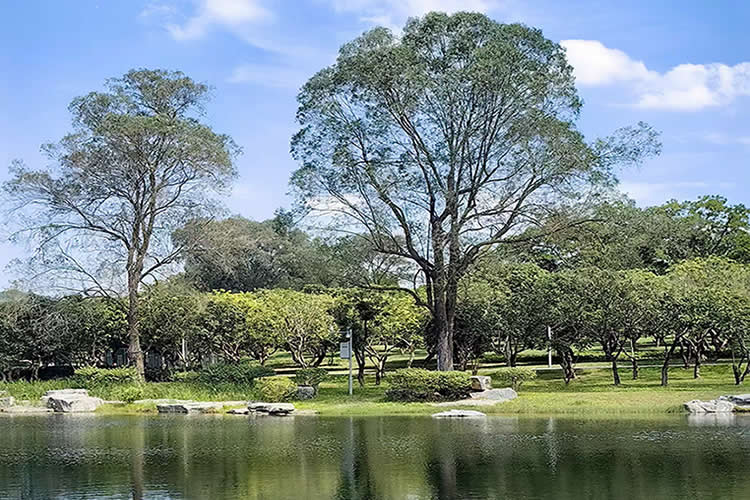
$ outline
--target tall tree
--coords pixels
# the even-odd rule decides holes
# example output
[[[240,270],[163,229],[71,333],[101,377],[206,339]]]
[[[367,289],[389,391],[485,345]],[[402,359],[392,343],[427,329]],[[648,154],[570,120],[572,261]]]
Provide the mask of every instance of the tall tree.
[[[38,245],[36,262],[65,276],[55,275],[59,283],[109,293],[119,290],[109,281],[124,281],[128,299],[127,315],[130,359],[142,378],[144,369],[140,340],[138,291],[141,284],[174,262],[190,242],[171,245],[171,232],[191,218],[212,212],[215,207],[211,195],[226,186],[235,174],[233,159],[239,150],[228,136],[218,134],[198,120],[210,88],[180,73],[160,70],[132,70],[120,78],[108,80],[106,92],[93,92],[73,100],[69,108],[73,116],[74,131],[58,142],[44,147],[54,166],[46,170],[30,170],[17,163],[12,170],[13,178],[4,185],[6,191],[28,217],[25,229]]]
[[[496,245],[516,241],[519,233],[583,194],[594,181],[610,180],[611,168],[619,162],[633,163],[658,150],[655,133],[646,125],[622,130],[614,136],[588,145],[573,125],[581,106],[563,47],[543,37],[541,31],[520,25],[501,25],[480,14],[462,13],[451,15],[433,13],[408,21],[401,37],[384,28],[375,28],[342,47],[336,63],[313,76],[301,90],[297,117],[302,129],[292,139],[292,154],[302,164],[291,180],[305,209],[323,210],[326,219],[342,231],[363,231],[377,251],[411,260],[422,275],[437,337],[438,368],[449,371],[453,365],[453,333],[458,282],[472,262]]]

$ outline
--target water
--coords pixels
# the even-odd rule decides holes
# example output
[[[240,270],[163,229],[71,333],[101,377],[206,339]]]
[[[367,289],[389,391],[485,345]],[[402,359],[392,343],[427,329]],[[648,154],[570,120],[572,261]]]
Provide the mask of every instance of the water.
[[[686,418],[579,420],[567,418],[490,417],[485,420],[441,421],[425,417],[325,418],[321,417],[263,418],[216,416],[168,416],[126,417],[50,415],[0,417],[0,498],[43,499],[107,499],[136,498],[175,499],[301,499],[544,498],[567,499],[604,498],[750,498],[750,417],[730,416],[719,420]]]

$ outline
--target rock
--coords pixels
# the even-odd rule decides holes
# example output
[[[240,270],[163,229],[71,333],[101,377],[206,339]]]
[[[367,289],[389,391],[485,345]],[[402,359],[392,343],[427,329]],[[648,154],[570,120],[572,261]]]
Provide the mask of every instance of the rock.
[[[471,398],[476,399],[483,399],[497,401],[506,401],[514,399],[518,397],[517,392],[511,388],[503,388],[501,389],[492,389],[486,390],[479,392],[474,392],[470,394]]]
[[[189,402],[165,403],[156,405],[158,413],[185,414],[190,414],[212,412],[223,409],[224,404],[221,402],[203,402],[187,401]]]
[[[745,406],[750,405],[750,394],[743,394],[741,395],[735,395],[723,396],[718,399],[723,400],[727,400],[737,405],[741,405]]]
[[[88,396],[88,391],[85,389],[62,389],[58,390],[50,390],[45,393],[40,399],[42,406],[49,407],[48,401],[51,397],[62,396]]]
[[[8,396],[6,391],[4,395],[0,394],[0,409],[5,409],[11,407],[15,405],[15,398],[11,396]]]
[[[492,388],[492,384],[491,377],[487,376],[471,376],[471,385],[472,391],[484,391],[488,390]]]
[[[310,386],[306,386],[302,385],[297,387],[297,391],[296,398],[300,400],[307,400],[312,399],[316,396],[316,391],[314,387]]]
[[[14,414],[33,414],[52,413],[53,409],[45,407],[37,406],[28,406],[25,405],[21,406],[14,406],[2,409],[1,411],[5,413]]]
[[[483,418],[487,416],[484,413],[476,411],[470,410],[461,410],[453,409],[448,411],[437,413],[432,415],[433,418]]]
[[[237,409],[232,409],[227,412],[228,414],[237,415],[247,415],[251,412],[248,408],[241,408]]]
[[[697,400],[693,400],[685,403],[684,406],[687,411],[692,414],[711,413],[729,413],[734,411],[734,404],[729,401],[719,399],[717,400],[703,401]]]
[[[293,404],[289,403],[276,403],[256,402],[248,403],[248,409],[250,412],[267,413],[271,415],[285,415],[294,412],[295,408]]]
[[[69,413],[94,412],[97,408],[103,404],[103,399],[82,394],[60,394],[47,397],[47,406],[56,412],[61,413]]]

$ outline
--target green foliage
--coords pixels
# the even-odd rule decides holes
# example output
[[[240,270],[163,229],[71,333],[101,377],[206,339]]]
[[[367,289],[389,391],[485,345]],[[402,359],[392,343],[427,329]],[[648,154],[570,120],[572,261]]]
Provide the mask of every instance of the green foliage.
[[[256,392],[261,401],[268,402],[281,402],[290,400],[294,398],[297,390],[297,386],[290,378],[283,376],[274,376],[265,378],[259,380],[256,386]]]
[[[75,378],[81,385],[90,386],[120,384],[129,384],[137,382],[138,378],[135,369],[130,367],[116,368],[101,368],[90,366],[75,369]]]
[[[274,375],[274,370],[267,367],[245,363],[217,363],[219,364],[210,365],[200,370],[197,380],[202,383],[207,384],[219,384],[224,383],[246,385],[253,385],[257,379],[264,377],[269,377]]]
[[[137,400],[143,399],[145,391],[143,385],[139,384],[131,384],[115,388],[112,392],[112,396],[117,400],[123,401],[127,403],[132,403]]]
[[[323,368],[313,367],[311,368],[300,368],[295,372],[294,379],[297,385],[311,386],[315,388],[316,392],[320,383],[324,381],[328,378],[328,372]]]
[[[508,367],[506,368],[502,368],[495,372],[491,375],[493,382],[496,381],[502,385],[510,385],[514,390],[518,391],[523,383],[537,378],[537,372],[533,369],[525,367]]]
[[[183,371],[179,372],[173,372],[171,375],[172,380],[176,382],[195,382],[199,380],[200,376],[200,372],[196,371]]]
[[[471,391],[471,383],[470,376],[463,372],[454,372],[448,371],[442,372],[413,368],[396,370],[389,376],[389,387],[386,392],[386,398],[392,401],[423,401],[446,400],[459,400],[468,397]]]

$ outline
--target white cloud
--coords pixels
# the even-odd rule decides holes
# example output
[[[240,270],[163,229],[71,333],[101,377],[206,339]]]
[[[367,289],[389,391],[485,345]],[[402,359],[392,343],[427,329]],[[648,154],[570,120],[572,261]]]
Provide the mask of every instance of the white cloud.
[[[710,107],[729,105],[738,97],[750,96],[750,62],[744,62],[731,66],[719,63],[703,64],[680,64],[663,73],[648,69],[643,62],[634,60],[621,50],[609,48],[596,40],[564,40],[560,43],[566,48],[569,61],[574,68],[577,83],[586,86],[598,86],[619,84],[629,86],[634,95],[634,104],[640,108],[686,111],[695,111]]]
[[[706,142],[717,145],[734,145],[736,144],[750,146],[750,135],[742,136],[735,136],[726,134],[719,132],[712,132],[704,135],[703,138]]]
[[[185,22],[181,24],[168,24],[167,29],[176,40],[187,40],[198,39],[204,36],[211,28],[216,26],[221,27],[236,28],[270,19],[272,16],[271,12],[262,6],[259,0],[199,0],[196,13]]]
[[[361,21],[371,24],[383,25],[393,29],[400,29],[407,18],[414,16],[420,16],[432,11],[451,13],[461,11],[480,12],[485,13],[499,6],[500,0],[331,0],[332,7],[338,12],[350,12],[359,14]]]
[[[630,182],[624,181],[619,184],[619,189],[637,202],[640,206],[649,206],[661,204],[671,199],[683,200],[688,199],[693,199],[698,196],[712,190],[725,190],[732,187],[732,183],[724,182],[713,182],[711,183],[699,181],[663,182]]]

